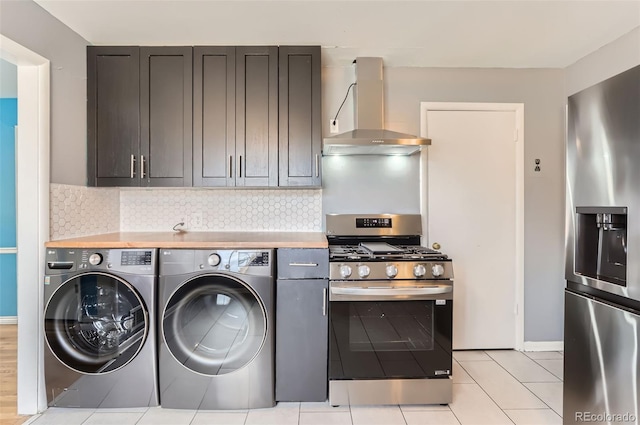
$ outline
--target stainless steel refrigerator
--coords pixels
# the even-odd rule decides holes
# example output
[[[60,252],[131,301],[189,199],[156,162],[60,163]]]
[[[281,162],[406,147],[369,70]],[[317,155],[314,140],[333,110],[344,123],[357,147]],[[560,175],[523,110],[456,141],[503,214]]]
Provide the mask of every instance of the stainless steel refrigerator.
[[[564,397],[563,424],[638,424],[638,411],[640,372],[640,97],[640,65],[569,97],[568,110],[566,171],[566,273],[564,347]]]

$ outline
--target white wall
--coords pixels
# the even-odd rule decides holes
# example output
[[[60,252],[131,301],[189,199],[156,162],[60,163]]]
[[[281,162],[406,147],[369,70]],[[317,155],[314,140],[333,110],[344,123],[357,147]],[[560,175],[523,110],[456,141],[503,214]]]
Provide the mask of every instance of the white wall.
[[[51,181],[55,183],[86,185],[86,47],[88,42],[59,21],[31,0],[16,0],[14,1],[0,1],[0,33],[10,39],[48,59],[51,64]]]
[[[609,44],[588,55],[566,68],[566,95],[569,96],[575,93],[640,64],[640,26],[620,38]]]
[[[525,341],[559,341],[563,339],[564,231],[564,71],[560,69],[455,69],[433,68],[385,68],[385,121],[388,129],[416,134],[420,132],[420,102],[494,102],[525,103]],[[409,161],[404,169],[393,170],[384,166],[385,158],[359,158],[351,161],[344,157],[342,167],[327,166],[329,158],[323,158],[323,194],[325,211],[338,202],[330,197],[337,193],[354,195],[340,197],[340,209],[352,211],[364,206],[390,205],[394,210],[405,212],[419,212],[420,189],[418,184],[419,170]],[[328,126],[354,77],[352,69],[323,68],[323,132],[328,135]],[[340,131],[347,131],[353,127],[352,103],[349,99],[340,115]],[[371,173],[373,182],[394,180],[396,184],[370,184],[370,180],[363,177],[363,173]],[[542,173],[533,173],[535,158],[541,159]],[[492,223],[477,223],[488,227]],[[362,198],[370,199],[368,203],[362,202]],[[474,214],[469,211],[471,221]]]

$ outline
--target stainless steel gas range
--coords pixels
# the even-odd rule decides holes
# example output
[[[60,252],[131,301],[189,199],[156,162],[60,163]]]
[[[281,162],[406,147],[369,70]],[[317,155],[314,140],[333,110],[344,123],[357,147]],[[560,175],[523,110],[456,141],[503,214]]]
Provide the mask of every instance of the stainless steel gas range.
[[[420,246],[421,228],[421,215],[365,214],[329,214],[326,218],[330,260],[329,401],[331,405],[356,404],[444,404],[452,402],[452,357],[453,268],[451,259],[441,252]]]

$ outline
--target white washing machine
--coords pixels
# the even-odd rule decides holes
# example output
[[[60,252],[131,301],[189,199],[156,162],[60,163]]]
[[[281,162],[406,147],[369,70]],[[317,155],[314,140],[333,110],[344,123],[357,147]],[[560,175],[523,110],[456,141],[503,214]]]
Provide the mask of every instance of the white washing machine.
[[[157,249],[47,249],[44,287],[45,379],[48,406],[91,408],[119,408],[157,406],[159,402],[158,396],[155,327],[155,297]]]
[[[271,407],[275,405],[274,382],[274,250],[199,250],[161,249],[159,264],[159,379],[161,406],[171,408],[202,409],[239,409]]]

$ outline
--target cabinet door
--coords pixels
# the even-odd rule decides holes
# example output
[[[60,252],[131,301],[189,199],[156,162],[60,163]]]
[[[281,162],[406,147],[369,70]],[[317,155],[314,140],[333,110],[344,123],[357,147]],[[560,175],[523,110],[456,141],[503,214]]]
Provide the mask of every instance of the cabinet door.
[[[236,186],[277,186],[278,180],[278,48],[270,46],[261,46],[257,47],[236,47],[236,76],[236,159]]]
[[[192,186],[192,47],[144,47],[140,50],[141,88],[140,92],[141,106],[141,159],[140,163],[142,186]]]
[[[328,279],[291,280],[277,279],[276,335],[276,401],[325,401],[327,397],[328,339],[327,301]]]
[[[139,153],[140,110],[139,97],[139,47],[103,47],[87,46],[87,94],[88,98],[87,109],[88,147],[88,184],[92,186],[139,186],[140,175],[138,171]]]
[[[194,186],[235,186],[234,166],[235,144],[235,84],[236,78],[235,47],[194,47],[194,54],[194,164]]]
[[[321,58],[319,46],[288,46],[279,48],[279,186],[321,186]]]

